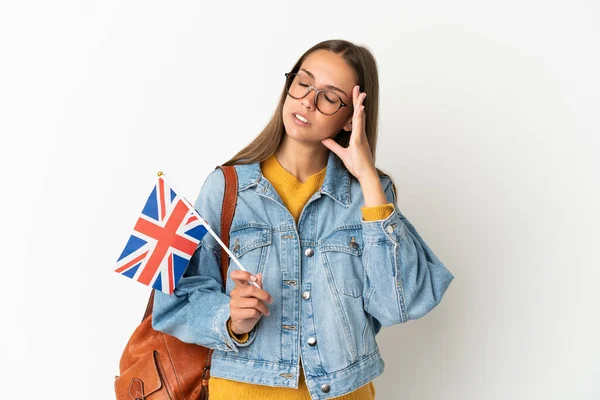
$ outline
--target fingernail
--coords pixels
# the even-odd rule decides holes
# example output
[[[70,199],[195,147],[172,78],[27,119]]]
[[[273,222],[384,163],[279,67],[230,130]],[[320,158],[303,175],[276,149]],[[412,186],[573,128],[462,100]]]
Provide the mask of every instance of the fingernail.
[[[254,282],[258,279],[257,278],[255,275],[251,275],[250,280]]]

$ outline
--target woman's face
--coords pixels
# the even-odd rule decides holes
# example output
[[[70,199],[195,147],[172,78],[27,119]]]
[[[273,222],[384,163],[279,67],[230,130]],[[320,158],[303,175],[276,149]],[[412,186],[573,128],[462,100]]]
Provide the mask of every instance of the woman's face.
[[[353,108],[343,107],[333,115],[326,115],[317,110],[315,103],[316,92],[312,89],[306,97],[297,100],[287,95],[283,108],[283,121],[286,133],[290,138],[299,141],[320,143],[322,139],[333,138],[342,129],[350,132],[353,112]],[[354,71],[343,59],[340,55],[326,50],[318,50],[313,52],[305,59],[297,73],[303,77],[313,86],[319,89],[326,89],[327,85],[332,85],[340,90],[333,89],[346,105],[353,106],[352,91],[357,82]],[[301,123],[296,117],[297,112],[310,121],[306,124]],[[319,97],[320,102],[325,101],[322,93]]]

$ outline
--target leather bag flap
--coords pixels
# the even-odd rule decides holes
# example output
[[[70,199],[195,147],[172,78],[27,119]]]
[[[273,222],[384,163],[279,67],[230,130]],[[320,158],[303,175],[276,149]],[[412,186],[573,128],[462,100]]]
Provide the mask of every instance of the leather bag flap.
[[[133,365],[117,378],[120,381],[128,382],[128,393],[131,399],[143,399],[162,388],[162,382],[158,364],[158,354],[155,350],[140,357],[139,361]]]

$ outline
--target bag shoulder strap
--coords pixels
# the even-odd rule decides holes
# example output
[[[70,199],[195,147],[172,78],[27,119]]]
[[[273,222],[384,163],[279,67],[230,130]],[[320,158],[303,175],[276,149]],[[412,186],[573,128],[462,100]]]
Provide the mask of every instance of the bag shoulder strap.
[[[234,166],[226,166],[222,165],[218,167],[221,168],[225,176],[225,187],[221,218],[221,232],[220,237],[226,247],[229,247],[229,234],[237,202],[238,186],[237,174]],[[229,263],[229,256],[225,249],[221,248],[221,273],[223,285],[225,285]]]
[[[234,166],[229,166],[221,165],[216,167],[223,171],[225,178],[225,185],[221,217],[221,232],[220,237],[225,246],[229,247],[229,233],[235,210],[237,202],[238,186],[237,174]],[[229,256],[225,250],[221,247],[221,258],[220,269],[223,285],[225,285],[229,261]],[[152,312],[155,289],[152,289],[142,321],[146,319]]]

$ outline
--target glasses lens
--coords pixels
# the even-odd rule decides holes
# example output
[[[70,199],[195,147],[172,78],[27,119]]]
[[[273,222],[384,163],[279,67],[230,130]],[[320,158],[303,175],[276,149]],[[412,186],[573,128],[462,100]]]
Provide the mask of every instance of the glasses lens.
[[[318,110],[324,114],[330,115],[335,113],[340,109],[341,99],[334,91],[327,90],[319,93],[315,101]],[[295,73],[293,73],[288,75],[289,85],[288,93],[292,98],[300,99],[306,96],[309,91],[309,81],[304,77]]]
[[[290,87],[289,85],[288,93],[293,97],[297,99],[303,98],[308,92],[309,88],[308,81],[303,77],[299,75],[295,74],[290,74],[288,79],[291,80]]]
[[[340,97],[333,91],[324,91],[319,93],[317,100],[317,107],[322,113],[330,115],[338,111],[340,107],[341,101]]]

